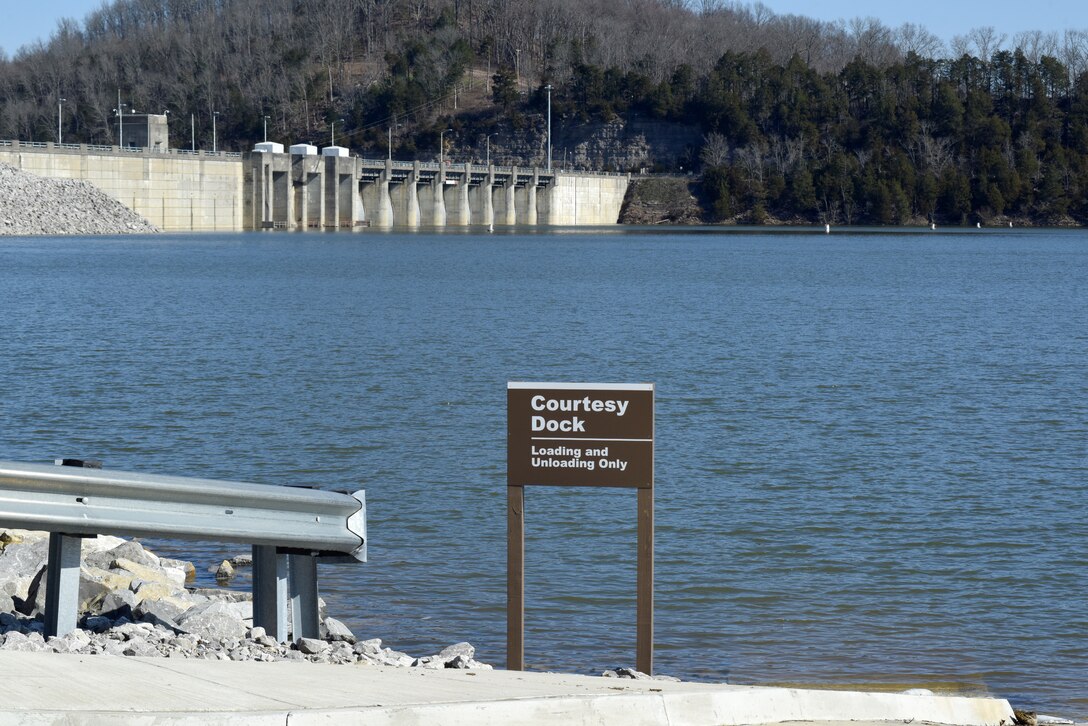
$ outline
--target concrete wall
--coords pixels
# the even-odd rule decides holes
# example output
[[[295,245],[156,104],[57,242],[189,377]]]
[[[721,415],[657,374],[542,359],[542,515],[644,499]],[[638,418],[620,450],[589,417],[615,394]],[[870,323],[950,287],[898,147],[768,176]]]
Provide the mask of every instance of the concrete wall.
[[[554,172],[529,168],[366,160],[355,157],[329,157],[323,170],[309,162],[317,157],[267,152],[246,155],[246,229],[323,227],[354,228],[357,221],[374,228],[419,228],[457,226],[613,225],[617,223],[629,181],[628,175]],[[291,191],[286,193],[279,183],[268,184],[268,176],[290,169]],[[319,211],[302,200],[323,196],[326,201],[320,222]],[[289,216],[277,210],[270,219],[268,209],[280,210],[285,204],[295,211]]]
[[[628,185],[628,176],[580,175],[563,173],[557,174],[548,194],[538,195],[537,206],[541,221],[553,225],[590,225],[613,224],[617,222]]]
[[[238,231],[243,229],[243,170],[240,157],[199,152],[195,154],[151,153],[144,151],[115,151],[108,147],[68,145],[61,147],[48,144],[27,148],[13,145],[0,145],[0,161],[42,177],[75,179],[89,182],[166,231]]]
[[[553,173],[534,169],[414,164],[370,162],[354,157],[328,157],[270,153],[238,154],[172,151],[164,153],[84,145],[32,144],[0,141],[0,161],[43,177],[79,179],[91,183],[166,231],[239,231],[249,229],[355,228],[360,221],[375,227],[401,227],[473,225],[615,225],[629,184],[627,175]]]

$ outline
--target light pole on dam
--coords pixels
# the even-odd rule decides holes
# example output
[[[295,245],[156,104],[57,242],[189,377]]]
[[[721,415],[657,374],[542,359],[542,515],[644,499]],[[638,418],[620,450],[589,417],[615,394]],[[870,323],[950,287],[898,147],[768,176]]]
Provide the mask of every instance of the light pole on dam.
[[[552,85],[548,84],[545,88],[547,92],[547,165],[546,167],[549,172],[552,170],[552,143],[551,120],[551,93],[553,89]]]

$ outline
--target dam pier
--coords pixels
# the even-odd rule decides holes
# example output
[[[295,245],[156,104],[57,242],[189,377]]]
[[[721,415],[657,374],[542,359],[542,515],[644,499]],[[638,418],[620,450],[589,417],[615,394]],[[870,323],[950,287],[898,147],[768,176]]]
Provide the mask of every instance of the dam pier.
[[[617,222],[629,180],[629,175],[441,162],[374,160],[349,155],[347,148],[298,144],[285,151],[281,144],[261,143],[250,153],[198,151],[0,140],[0,162],[43,177],[86,180],[165,231],[217,231],[468,227],[609,225]]]

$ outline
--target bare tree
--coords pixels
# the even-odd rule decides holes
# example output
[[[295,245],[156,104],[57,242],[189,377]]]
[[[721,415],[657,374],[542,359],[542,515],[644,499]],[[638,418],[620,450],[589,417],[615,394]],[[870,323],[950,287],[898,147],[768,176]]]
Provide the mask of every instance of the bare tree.
[[[827,28],[826,24],[818,20],[798,15],[785,15],[778,19],[777,24],[782,36],[786,50],[786,60],[795,54],[810,65],[824,56],[824,42]]]
[[[1057,33],[1052,32],[1048,33],[1038,30],[1018,32],[1013,38],[1013,46],[1021,50],[1026,58],[1033,63],[1037,63],[1044,56],[1058,57],[1059,53],[1059,42]]]
[[[884,65],[893,61],[898,57],[899,53],[893,42],[893,35],[891,30],[877,19],[873,17],[851,19],[848,23],[848,29],[856,49],[856,54],[868,62],[878,65]]]
[[[736,150],[736,158],[746,175],[749,193],[753,194],[761,192],[764,181],[765,172],[764,161],[764,150],[758,146],[753,144]]]
[[[972,46],[970,39],[965,36],[959,35],[954,35],[950,43],[951,55],[955,58],[959,58],[963,56],[971,54]]]
[[[994,54],[1001,49],[1008,35],[999,32],[992,26],[982,26],[971,29],[967,34],[967,39],[974,48],[976,56],[982,60],[990,60]]]
[[[918,133],[912,143],[908,147],[908,152],[916,166],[930,171],[938,178],[954,161],[952,141],[942,137],[934,137],[931,133],[931,125],[927,120],[920,124]]]
[[[911,23],[905,23],[896,29],[893,35],[894,42],[904,54],[912,52],[921,57],[928,58],[937,58],[944,54],[946,50],[944,43],[935,35],[922,26]]]
[[[712,132],[704,137],[702,150],[700,154],[700,159],[705,166],[712,167],[721,166],[727,164],[730,158],[730,146],[725,136],[716,132]]]
[[[775,18],[775,13],[769,8],[761,2],[755,2],[751,7],[750,13],[753,23],[757,28],[770,23]]]
[[[1075,78],[1088,70],[1088,29],[1083,30],[1067,30],[1063,35],[1060,52],[1060,58],[1063,64],[1069,71],[1071,78]]]

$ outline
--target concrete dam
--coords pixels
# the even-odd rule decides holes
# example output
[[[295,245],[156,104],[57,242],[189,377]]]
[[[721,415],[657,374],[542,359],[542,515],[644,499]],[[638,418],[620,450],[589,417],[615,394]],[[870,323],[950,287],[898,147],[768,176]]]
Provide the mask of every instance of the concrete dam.
[[[195,151],[34,142],[0,141],[0,161],[39,176],[87,181],[166,231],[215,231],[336,229],[469,226],[598,225],[616,224],[628,184],[628,175],[454,163],[406,162],[352,158],[344,148],[297,145],[284,152],[280,144],[261,144],[251,153]]]

